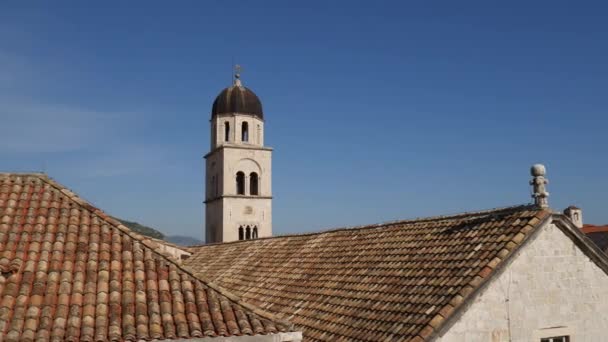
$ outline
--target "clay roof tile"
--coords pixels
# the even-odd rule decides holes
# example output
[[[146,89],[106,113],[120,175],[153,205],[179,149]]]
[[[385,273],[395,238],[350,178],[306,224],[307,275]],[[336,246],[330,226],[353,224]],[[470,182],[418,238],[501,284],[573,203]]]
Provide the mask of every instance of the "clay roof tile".
[[[303,328],[305,341],[350,341],[427,340],[465,300],[490,277],[503,260],[514,251],[547,216],[549,212],[530,206],[518,206],[479,212],[418,219],[339,229],[316,233],[292,235],[190,247],[189,251],[194,254],[183,262],[200,275],[240,296],[244,301],[255,305],[280,317],[286,317]],[[250,319],[251,329],[270,328],[269,323]],[[241,321],[238,311],[234,311],[237,323]],[[217,312],[216,306],[209,311]]]
[[[157,243],[148,241],[43,174],[0,174],[0,340],[10,341],[53,340],[78,341],[129,341],[155,339],[192,338],[204,336],[218,336],[270,334],[280,331],[293,331],[291,324],[280,320],[262,327],[258,322],[275,320],[274,316],[258,309],[251,309],[237,297],[200,279],[168,257],[153,250],[150,246]]]

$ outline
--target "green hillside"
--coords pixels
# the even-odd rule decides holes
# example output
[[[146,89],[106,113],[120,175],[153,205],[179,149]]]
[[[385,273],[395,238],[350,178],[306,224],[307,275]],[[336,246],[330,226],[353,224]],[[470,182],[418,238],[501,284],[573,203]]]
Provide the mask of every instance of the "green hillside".
[[[165,235],[159,231],[153,228],[140,224],[136,222],[124,220],[119,218],[115,218],[128,228],[137,233],[150,237],[163,240],[165,239]]]
[[[154,228],[147,226],[141,224],[137,222],[125,220],[118,218],[114,218],[130,229],[135,232],[142,235],[166,241],[177,245],[184,246],[188,246],[199,245],[203,243],[201,240],[188,236],[183,236],[177,235],[167,236],[158,230]]]

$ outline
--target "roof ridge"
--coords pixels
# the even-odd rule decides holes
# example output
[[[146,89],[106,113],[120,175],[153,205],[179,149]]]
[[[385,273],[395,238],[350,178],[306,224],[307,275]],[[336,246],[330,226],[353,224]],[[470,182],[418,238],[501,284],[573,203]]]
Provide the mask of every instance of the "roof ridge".
[[[534,204],[524,204],[501,207],[477,211],[463,212],[453,214],[414,218],[380,222],[380,223],[362,225],[348,226],[327,229],[314,232],[294,233],[274,236],[264,237],[248,240],[239,240],[235,241],[193,245],[185,247],[187,249],[225,244],[244,243],[256,241],[282,238],[306,236],[318,235],[328,233],[333,233],[348,230],[359,230],[381,228],[390,225],[392,225],[419,222],[428,222],[459,218],[459,217],[474,216],[479,216],[497,213],[506,213],[526,209],[533,209],[540,210],[540,208]]]
[[[0,177],[20,176],[28,176],[45,178],[49,178],[47,174],[43,172],[0,172]]]
[[[153,253],[159,256],[166,261],[174,265],[177,269],[182,271],[194,279],[222,295],[238,305],[249,310],[263,318],[267,319],[273,322],[282,324],[293,330],[294,324],[280,317],[278,317],[257,307],[245,302],[239,297],[226,289],[198,276],[188,267],[180,264],[173,258],[157,251],[157,249],[150,245],[143,235],[134,232],[100,209],[80,197],[69,189],[45,174],[41,177],[37,174],[19,174],[19,176],[30,176],[37,177],[68,197],[71,200],[75,202],[83,208],[98,216],[112,226],[133,239],[141,243]],[[17,175],[8,173],[8,176]]]

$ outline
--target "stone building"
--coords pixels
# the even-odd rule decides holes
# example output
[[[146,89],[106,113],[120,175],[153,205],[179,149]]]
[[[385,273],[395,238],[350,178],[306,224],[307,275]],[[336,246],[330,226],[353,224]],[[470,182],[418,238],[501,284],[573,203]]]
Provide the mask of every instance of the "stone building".
[[[264,146],[264,119],[261,104],[255,93],[242,86],[237,73],[233,86],[222,91],[213,104],[211,123],[211,150],[206,156],[206,207],[207,241],[219,243],[183,248],[140,236],[44,174],[0,174],[0,341],[155,341],[296,342],[305,341],[570,342],[605,341],[608,330],[608,270],[608,257],[585,236],[581,209],[571,206],[561,213],[550,209],[545,166],[535,165],[531,168],[533,202],[504,208],[338,229],[315,233],[272,236],[271,205],[271,149]],[[606,233],[603,229],[592,227],[587,233]]]
[[[272,236],[272,206],[271,167],[272,149],[264,145],[264,116],[261,102],[254,92],[242,85],[239,74],[236,73],[233,85],[225,89],[218,95],[213,104],[210,123],[211,131],[211,150],[206,156],[206,189],[205,200],[206,210],[205,219],[207,243],[224,242]]]
[[[325,232],[261,238],[188,248],[188,256],[159,246],[162,242],[142,237],[44,174],[0,174],[0,341],[135,341],[146,340],[275,342],[286,341],[518,341],[563,342],[603,341],[608,331],[608,317],[599,313],[608,310],[608,258],[578,229],[574,215],[555,212],[548,205],[544,168],[534,167],[534,203],[498,209],[331,230]]]
[[[499,209],[339,229],[317,233],[290,235],[191,247],[192,256],[184,261],[185,265],[250,303],[302,328],[304,341],[345,341],[538,342],[587,342],[605,341],[608,334],[608,315],[601,314],[608,310],[608,258],[578,229],[581,222],[580,211],[555,212],[549,207],[544,166],[536,165],[531,169],[534,203]]]

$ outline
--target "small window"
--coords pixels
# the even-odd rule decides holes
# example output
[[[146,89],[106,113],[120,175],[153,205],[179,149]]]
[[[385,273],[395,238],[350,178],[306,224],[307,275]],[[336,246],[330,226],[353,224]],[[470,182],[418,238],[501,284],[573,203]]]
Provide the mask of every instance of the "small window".
[[[245,175],[243,172],[239,171],[236,175],[236,182],[237,194],[240,195],[244,195],[245,193]]]
[[[239,240],[243,240],[244,238],[244,230],[242,226],[238,228],[240,229],[239,230],[238,232],[239,236]]]
[[[246,228],[246,234],[245,238],[248,240],[251,239],[251,229],[248,225]]]
[[[244,142],[248,142],[248,136],[249,138],[248,129],[248,124],[247,122],[243,122],[242,125],[242,129],[241,131],[242,135],[242,139],[240,139]]]
[[[227,142],[229,141],[230,133],[230,126],[229,122],[225,122],[224,126],[225,132],[225,141]]]
[[[258,184],[259,182],[257,173],[253,172],[250,175],[250,180],[249,178],[250,184],[250,195],[258,195],[259,193]]]
[[[542,338],[541,337],[540,342],[570,342],[570,336],[566,336],[561,336]]]

